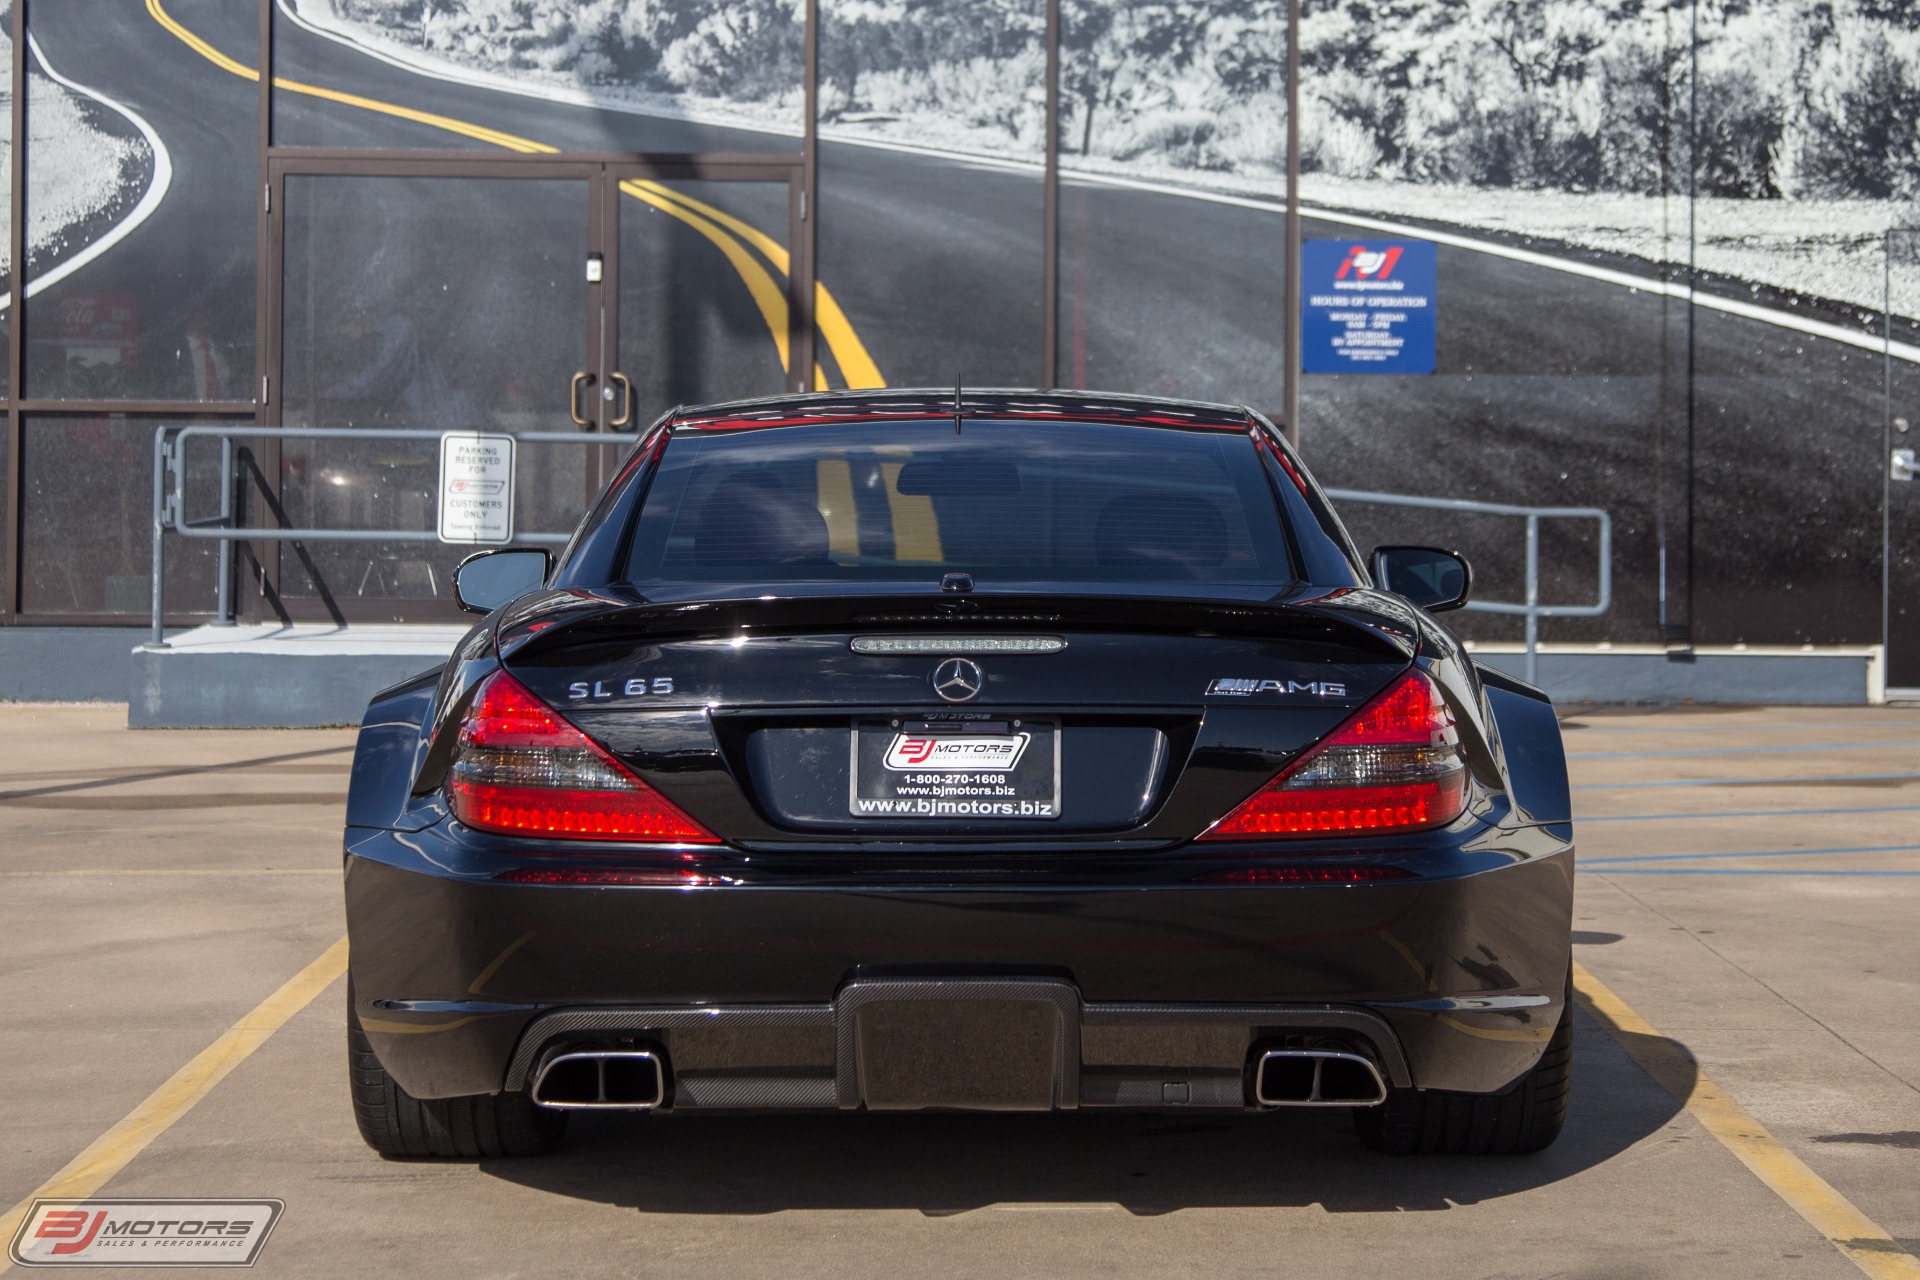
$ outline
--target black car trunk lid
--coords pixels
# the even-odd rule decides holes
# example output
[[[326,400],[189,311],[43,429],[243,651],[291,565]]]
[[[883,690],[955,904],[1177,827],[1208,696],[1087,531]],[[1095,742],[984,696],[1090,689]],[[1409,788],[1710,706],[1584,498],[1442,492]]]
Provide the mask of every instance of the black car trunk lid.
[[[1123,835],[1157,841],[1192,836],[1333,728],[1407,667],[1411,655],[1396,636],[1324,610],[1285,605],[1056,596],[993,600],[961,613],[922,597],[849,597],[631,605],[575,614],[530,631],[525,617],[503,629],[501,650],[515,676],[722,837],[731,841],[1045,841]]]

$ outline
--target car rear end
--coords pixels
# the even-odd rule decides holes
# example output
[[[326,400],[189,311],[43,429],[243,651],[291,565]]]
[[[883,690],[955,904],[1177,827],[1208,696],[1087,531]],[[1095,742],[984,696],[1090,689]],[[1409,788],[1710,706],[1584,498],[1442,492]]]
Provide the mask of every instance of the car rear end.
[[[1285,445],[1244,415],[1144,421],[1059,420],[1003,407],[999,416],[713,417],[665,427],[598,516],[623,525],[607,581],[535,594],[490,618],[439,681],[395,690],[370,711],[361,754],[369,763],[349,821],[347,886],[357,1015],[383,1067],[416,1099],[524,1092],[554,1107],[1001,1109],[1379,1104],[1396,1089],[1496,1094],[1534,1067],[1563,1018],[1571,880],[1569,831],[1516,801],[1488,697],[1447,634],[1400,601],[1368,591]]]

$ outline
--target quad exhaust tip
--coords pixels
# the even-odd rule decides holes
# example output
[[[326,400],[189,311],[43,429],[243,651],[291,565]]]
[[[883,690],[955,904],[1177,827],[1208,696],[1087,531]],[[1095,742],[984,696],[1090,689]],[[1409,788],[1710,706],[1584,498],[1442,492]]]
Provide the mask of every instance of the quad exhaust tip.
[[[664,1101],[665,1073],[660,1056],[652,1050],[591,1050],[569,1050],[551,1055],[541,1065],[530,1091],[531,1100],[537,1105],[551,1109],[570,1110],[606,1109],[643,1110],[659,1107]]]
[[[1372,1106],[1386,1101],[1386,1085],[1372,1061],[1356,1053],[1325,1049],[1265,1050],[1258,1061],[1254,1083],[1255,1102],[1265,1107]]]

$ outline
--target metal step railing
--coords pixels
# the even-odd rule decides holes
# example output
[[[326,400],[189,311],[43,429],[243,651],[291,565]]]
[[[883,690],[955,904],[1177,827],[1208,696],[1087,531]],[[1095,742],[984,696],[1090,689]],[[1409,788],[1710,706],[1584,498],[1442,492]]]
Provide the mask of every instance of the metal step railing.
[[[326,529],[289,527],[269,485],[257,485],[281,527],[239,527],[236,522],[237,439],[439,441],[445,432],[424,429],[284,428],[219,424],[156,428],[152,496],[151,647],[164,647],[164,536],[218,541],[216,621],[223,625],[233,622],[232,549],[237,541],[350,542],[439,541],[433,530]],[[1546,617],[1599,617],[1611,608],[1611,518],[1600,508],[1528,506],[1329,488],[1326,496],[1338,501],[1525,519],[1524,601],[1469,600],[1466,610],[1525,617],[1525,678],[1536,678],[1539,620]],[[1540,523],[1547,519],[1590,519],[1597,522],[1597,599],[1591,604],[1540,604]],[[220,508],[215,516],[189,520],[186,511],[186,454],[189,442],[204,437],[221,441]],[[628,446],[631,440],[600,432],[498,432],[524,444]],[[515,543],[564,546],[571,532],[516,534]]]
[[[1512,602],[1470,599],[1465,610],[1525,617],[1525,679],[1536,683],[1539,620],[1550,617],[1593,617],[1605,614],[1612,604],[1611,559],[1611,517],[1605,509],[1577,507],[1540,507],[1340,489],[1325,489],[1326,496],[1340,502],[1365,503],[1462,513],[1516,517],[1525,519],[1525,544],[1524,601]],[[1590,519],[1597,522],[1597,599],[1591,604],[1540,604],[1540,522],[1546,519]]]
[[[439,542],[435,530],[326,529],[289,527],[270,485],[255,484],[280,526],[260,528],[236,526],[236,438],[277,441],[326,439],[439,442],[446,433],[438,430],[377,428],[288,428],[196,423],[185,427],[155,428],[151,550],[151,610],[149,647],[164,648],[164,535],[218,541],[216,625],[232,624],[232,547],[238,541],[345,542]],[[221,441],[220,511],[214,516],[191,520],[186,517],[187,448],[191,440],[210,437]],[[518,444],[562,444],[630,448],[631,438],[591,432],[490,432],[510,437]],[[516,533],[515,543],[558,546],[566,544],[572,532]]]

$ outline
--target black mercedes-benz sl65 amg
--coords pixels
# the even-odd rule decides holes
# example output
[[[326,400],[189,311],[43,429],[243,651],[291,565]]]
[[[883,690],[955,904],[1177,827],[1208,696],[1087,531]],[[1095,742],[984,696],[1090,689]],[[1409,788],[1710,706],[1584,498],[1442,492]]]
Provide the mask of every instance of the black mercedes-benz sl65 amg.
[[[388,1156],[500,1156],[551,1149],[571,1109],[1349,1109],[1369,1145],[1398,1153],[1512,1153],[1542,1149],[1560,1132],[1569,1088],[1572,829],[1561,735],[1544,694],[1476,664],[1433,614],[1464,603],[1470,571],[1457,554],[1397,545],[1360,557],[1321,490],[1273,423],[1246,408],[1086,393],[895,391],[804,395],[674,411],[643,434],[561,554],[503,549],[468,558],[455,580],[461,605],[486,615],[442,668],[378,694],[360,729],[345,829],[352,1093],[364,1139]]]

